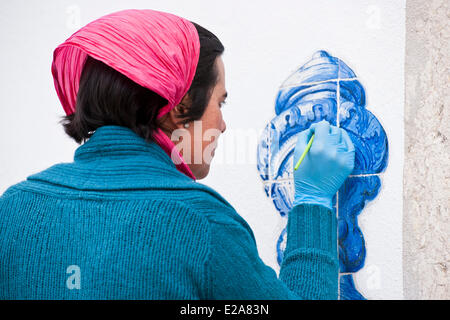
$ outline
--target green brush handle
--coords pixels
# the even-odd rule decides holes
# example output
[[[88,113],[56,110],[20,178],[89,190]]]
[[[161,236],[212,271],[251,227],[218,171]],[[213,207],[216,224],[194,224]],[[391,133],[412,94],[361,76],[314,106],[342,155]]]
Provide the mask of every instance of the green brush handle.
[[[294,170],[297,170],[299,166],[303,160],[307,153],[311,147],[312,143],[314,139],[315,134],[313,133],[305,149],[296,165],[295,164]]]

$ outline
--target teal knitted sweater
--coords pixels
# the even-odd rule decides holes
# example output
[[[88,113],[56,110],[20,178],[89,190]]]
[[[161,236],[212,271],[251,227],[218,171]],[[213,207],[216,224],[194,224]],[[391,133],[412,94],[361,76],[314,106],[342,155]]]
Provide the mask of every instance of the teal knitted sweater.
[[[0,198],[0,299],[337,299],[338,269],[336,231],[336,217],[325,206],[301,205],[294,207],[288,215],[287,242],[279,275],[259,258],[253,231],[246,222],[227,201],[211,188],[193,180],[178,171],[168,155],[156,143],[148,143],[128,128],[117,126],[105,126],[96,130],[92,137],[75,151],[74,162],[57,164],[10,187]]]

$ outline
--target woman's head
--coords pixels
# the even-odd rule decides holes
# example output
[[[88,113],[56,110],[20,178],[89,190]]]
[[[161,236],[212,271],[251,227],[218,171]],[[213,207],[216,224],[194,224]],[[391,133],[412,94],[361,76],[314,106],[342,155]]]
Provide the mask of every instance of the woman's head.
[[[225,49],[217,37],[209,31],[194,23],[199,35],[200,43],[200,56],[195,75],[191,87],[181,102],[161,119],[160,128],[176,143],[184,160],[188,165],[197,179],[202,179],[208,174],[211,162],[220,134],[224,132],[226,128],[222,115],[221,108],[227,96],[225,85],[225,73],[224,66],[221,56]]]
[[[76,112],[64,117],[62,121],[66,133],[79,143],[88,139],[97,128],[106,125],[118,125],[127,127],[148,141],[154,140],[152,135],[158,127],[171,138],[178,139],[171,137],[174,130],[183,129],[185,124],[191,124],[186,133],[192,130],[194,121],[201,120],[206,130],[214,127],[221,132],[225,130],[220,111],[216,106],[223,102],[222,96],[225,90],[223,61],[220,57],[224,50],[223,45],[215,35],[198,25],[193,23],[198,33],[200,45],[200,53],[194,78],[190,87],[182,102],[158,120],[159,109],[167,105],[168,101],[154,92],[138,84],[119,72],[100,61],[88,56],[82,70],[76,102]],[[209,163],[195,163],[189,159],[184,159],[190,167],[197,179],[204,177],[209,170]],[[195,144],[202,144],[203,150],[203,142],[195,140],[193,135],[191,150],[195,150]]]

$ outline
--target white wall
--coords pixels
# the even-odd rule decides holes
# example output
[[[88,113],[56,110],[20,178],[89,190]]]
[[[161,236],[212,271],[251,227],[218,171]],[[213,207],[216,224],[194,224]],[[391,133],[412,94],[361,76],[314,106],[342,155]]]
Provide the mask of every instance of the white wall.
[[[94,19],[111,12],[128,8],[149,8],[178,14],[203,26],[215,33],[227,47],[224,57],[229,98],[224,110],[228,131],[222,138],[209,176],[201,182],[210,185],[222,194],[250,224],[256,236],[261,257],[269,265],[277,269],[275,258],[275,244],[279,230],[278,214],[270,200],[266,198],[256,168],[256,141],[247,146],[254,155],[232,160],[224,156],[232,144],[230,137],[239,130],[260,132],[274,114],[273,104],[278,88],[290,73],[309,59],[316,50],[323,49],[343,60],[355,71],[366,90],[369,110],[375,114],[385,129],[389,140],[389,166],[381,177],[383,186],[376,200],[369,204],[358,218],[366,240],[367,255],[365,268],[356,274],[356,287],[368,298],[386,299],[403,297],[402,278],[402,203],[403,129],[404,1],[323,1],[180,1],[67,1],[63,0],[31,1],[18,0],[0,2],[0,36],[2,49],[0,55],[0,193],[9,186],[55,163],[72,161],[76,144],[66,137],[58,120],[64,114],[54,89],[50,69],[53,49],[79,28]]]

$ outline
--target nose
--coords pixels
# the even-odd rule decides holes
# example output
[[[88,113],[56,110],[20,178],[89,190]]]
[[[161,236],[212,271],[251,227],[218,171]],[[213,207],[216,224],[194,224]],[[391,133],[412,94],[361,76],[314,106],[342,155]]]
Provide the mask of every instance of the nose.
[[[226,124],[224,120],[222,118],[222,127],[221,125],[222,129],[221,132],[224,133],[226,129]]]

